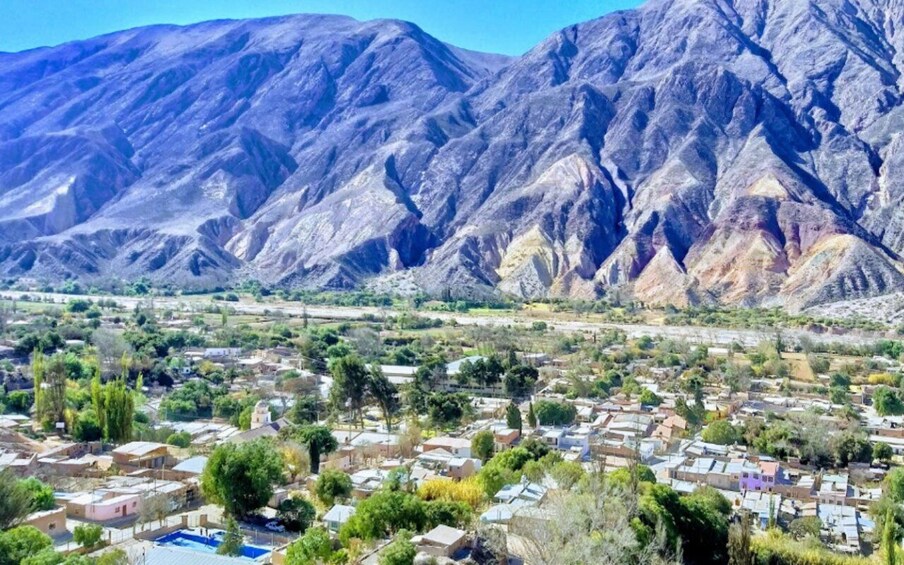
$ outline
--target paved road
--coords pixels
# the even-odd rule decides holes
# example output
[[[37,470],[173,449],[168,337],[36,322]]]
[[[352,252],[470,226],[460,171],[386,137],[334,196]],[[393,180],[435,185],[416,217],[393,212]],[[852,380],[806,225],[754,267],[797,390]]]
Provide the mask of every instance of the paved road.
[[[747,346],[754,346],[765,340],[773,340],[776,336],[776,330],[735,329],[691,326],[670,326],[635,324],[621,324],[576,320],[558,319],[542,318],[553,330],[569,332],[597,332],[613,329],[624,331],[631,338],[643,336],[661,336],[693,343],[728,345],[735,342]],[[280,312],[289,316],[301,316],[306,312],[312,318],[347,320],[358,320],[368,316],[394,316],[401,313],[397,310],[372,307],[353,307],[310,305],[288,302],[274,302],[260,303],[243,299],[238,302],[224,303],[237,312],[247,314],[263,314],[267,312]],[[449,321],[453,319],[460,325],[487,326],[512,326],[527,327],[540,318],[508,313],[497,315],[477,315],[442,312],[422,312],[418,315]],[[821,333],[800,329],[781,329],[781,336],[787,343],[804,337],[815,343],[842,343],[848,345],[868,345],[886,337],[865,332],[831,333]],[[112,296],[121,305],[131,309],[138,304],[147,304],[152,300],[156,308],[167,308],[179,311],[200,311],[211,304],[209,296],[149,297]],[[103,296],[11,291],[2,291],[0,297],[7,300],[20,299],[25,295],[57,303],[65,303],[75,298],[98,299],[112,297]]]

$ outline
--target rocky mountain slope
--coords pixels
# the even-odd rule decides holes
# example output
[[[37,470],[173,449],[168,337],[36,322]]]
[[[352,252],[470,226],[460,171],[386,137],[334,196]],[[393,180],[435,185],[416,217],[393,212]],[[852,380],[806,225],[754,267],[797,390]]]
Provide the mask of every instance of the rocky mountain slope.
[[[618,287],[649,303],[716,302],[800,307],[879,295],[904,288],[904,155],[902,90],[904,5],[894,0],[652,0],[640,8],[563,29],[518,59],[474,53],[446,45],[406,22],[303,16],[143,28],[24,53],[0,54],[0,275],[99,280],[145,276],[183,286],[208,287],[248,278],[290,286],[345,288],[363,285],[467,294],[501,291],[527,297],[558,295],[594,297]]]

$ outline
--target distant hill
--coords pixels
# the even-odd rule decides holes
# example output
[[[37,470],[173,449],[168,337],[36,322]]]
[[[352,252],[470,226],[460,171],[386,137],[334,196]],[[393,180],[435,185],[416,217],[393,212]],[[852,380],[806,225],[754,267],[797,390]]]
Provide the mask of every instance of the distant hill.
[[[901,88],[904,4],[893,0],[652,0],[642,7],[562,29],[519,59],[476,53],[446,45],[407,22],[310,15],[144,28],[0,57],[0,276],[95,280],[143,277],[199,289],[251,278],[273,284],[322,288],[375,287],[473,296],[498,291],[523,296],[595,297],[617,288],[647,302],[804,306],[875,296],[904,288],[900,255],[904,250],[904,113]]]

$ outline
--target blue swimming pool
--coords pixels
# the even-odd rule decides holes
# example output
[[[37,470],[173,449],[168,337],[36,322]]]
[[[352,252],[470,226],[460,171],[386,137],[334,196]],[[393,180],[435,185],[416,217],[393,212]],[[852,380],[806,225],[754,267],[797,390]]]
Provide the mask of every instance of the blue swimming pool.
[[[184,530],[180,530],[163,536],[154,541],[162,545],[181,547],[205,553],[216,553],[217,549],[222,542],[222,532],[217,532],[211,536],[203,536]],[[248,545],[242,545],[241,552],[242,557],[252,559],[256,559],[270,552],[269,549]]]

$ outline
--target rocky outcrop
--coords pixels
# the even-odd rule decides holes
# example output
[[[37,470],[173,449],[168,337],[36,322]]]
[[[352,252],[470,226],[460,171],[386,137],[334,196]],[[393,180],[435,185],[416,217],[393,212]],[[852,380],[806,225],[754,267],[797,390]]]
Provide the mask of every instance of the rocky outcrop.
[[[0,273],[10,276],[106,278],[147,276],[185,286],[212,286],[247,277],[288,286],[348,288],[369,284],[469,295],[502,292],[528,297],[561,296],[592,298],[619,288],[646,302],[680,304],[708,302],[799,307],[875,296],[904,288],[904,245],[901,70],[903,8],[892,0],[651,0],[642,7],[563,29],[518,59],[473,53],[444,44],[411,24],[394,21],[359,22],[343,17],[303,16],[141,28],[56,47],[0,56]]]

